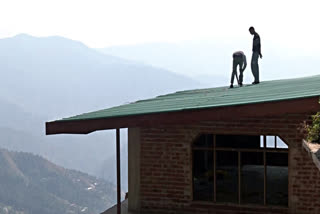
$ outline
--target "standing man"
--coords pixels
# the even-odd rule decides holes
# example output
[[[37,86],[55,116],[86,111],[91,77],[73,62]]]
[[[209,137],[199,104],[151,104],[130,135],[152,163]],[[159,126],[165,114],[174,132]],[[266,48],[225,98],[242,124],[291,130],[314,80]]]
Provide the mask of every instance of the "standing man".
[[[243,78],[243,72],[245,69],[247,65],[246,57],[244,53],[242,51],[238,51],[233,53],[233,69],[231,77],[231,83],[230,88],[234,88],[233,87],[234,76],[236,76],[238,83],[240,87],[242,86]],[[237,68],[239,64],[240,75],[238,80],[237,73]]]
[[[250,34],[253,35],[254,35],[253,40],[253,47],[252,51],[253,51],[251,63],[251,68],[254,78],[254,82],[251,84],[257,84],[260,82],[259,79],[259,68],[258,61],[259,55],[261,59],[262,58],[261,49],[261,43],[259,34],[255,32],[255,31],[254,27],[250,27],[249,30]]]

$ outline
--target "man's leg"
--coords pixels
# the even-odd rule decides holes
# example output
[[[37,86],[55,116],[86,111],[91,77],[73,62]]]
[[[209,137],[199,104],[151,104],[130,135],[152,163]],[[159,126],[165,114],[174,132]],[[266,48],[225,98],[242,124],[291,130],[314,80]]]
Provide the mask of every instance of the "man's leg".
[[[259,54],[257,52],[253,52],[252,57],[251,64],[251,68],[254,78],[254,83],[258,83],[259,81],[259,73],[258,60]]]
[[[255,83],[259,83],[259,71],[258,62],[259,54],[257,52],[253,52],[252,59],[252,67],[253,71],[252,71],[254,74],[254,81]]]
[[[243,63],[242,61],[239,65],[240,70],[239,79],[239,85],[242,85],[243,79],[243,73],[242,66],[243,68]]]
[[[235,74],[236,76],[237,62],[236,64],[235,59],[233,59],[233,68],[231,78],[231,85],[233,85]]]

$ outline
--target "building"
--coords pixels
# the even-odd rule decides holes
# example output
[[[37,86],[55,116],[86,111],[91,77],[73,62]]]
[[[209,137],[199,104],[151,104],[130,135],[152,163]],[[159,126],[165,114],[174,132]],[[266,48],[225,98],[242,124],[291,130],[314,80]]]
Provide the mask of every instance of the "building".
[[[311,116],[320,110],[320,76],[262,82],[257,85],[247,85],[243,87],[230,89],[226,87],[183,91],[95,112],[46,123],[46,134],[59,134],[64,133],[87,134],[96,130],[117,129],[117,146],[119,143],[119,128],[128,128],[129,186],[127,209],[133,213],[193,213],[240,214],[268,213],[313,214],[320,213],[320,172],[313,159],[303,147],[309,148],[303,142],[306,136],[305,124],[310,122]],[[120,198],[118,197],[118,210],[120,210]]]

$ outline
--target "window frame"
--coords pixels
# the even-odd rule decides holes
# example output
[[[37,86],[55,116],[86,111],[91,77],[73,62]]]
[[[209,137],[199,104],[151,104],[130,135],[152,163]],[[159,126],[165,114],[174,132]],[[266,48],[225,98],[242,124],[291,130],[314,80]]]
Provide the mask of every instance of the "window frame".
[[[267,153],[284,153],[288,154],[288,177],[290,173],[289,170],[289,150],[290,148],[288,144],[281,136],[277,135],[264,135],[266,134],[259,135],[237,134],[228,134],[206,133],[201,133],[196,136],[191,145],[192,158],[191,163],[192,161],[192,177],[191,181],[192,185],[192,201],[197,202],[201,202],[218,204],[241,205],[249,205],[270,207],[274,206],[284,208],[288,208],[289,202],[289,176],[288,179],[288,198],[287,205],[277,205],[267,204],[267,157]],[[241,203],[241,152],[256,152],[263,153],[264,178],[263,200],[263,204],[255,204]],[[238,203],[226,202],[217,202],[216,198],[217,192],[216,173],[217,151],[238,152]],[[194,150],[210,151],[214,152],[213,153],[213,201],[194,200]],[[238,148],[216,147],[216,135],[229,135],[258,136],[263,137],[263,147],[257,148],[258,149],[252,148]],[[213,144],[212,148],[206,147],[198,147],[194,145],[197,139],[203,135],[213,135]],[[267,147],[267,136],[271,136],[274,137],[274,147]],[[277,138],[280,138],[281,141],[287,145],[287,148],[277,148]]]

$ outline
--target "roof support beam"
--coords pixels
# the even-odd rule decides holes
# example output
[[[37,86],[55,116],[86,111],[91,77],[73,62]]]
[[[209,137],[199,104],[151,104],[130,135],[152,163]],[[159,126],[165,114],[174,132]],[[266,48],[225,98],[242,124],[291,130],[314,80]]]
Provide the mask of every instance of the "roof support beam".
[[[120,161],[120,129],[116,129],[116,160],[117,178],[117,214],[121,214],[121,179],[120,170],[121,170],[120,166],[121,162]]]

